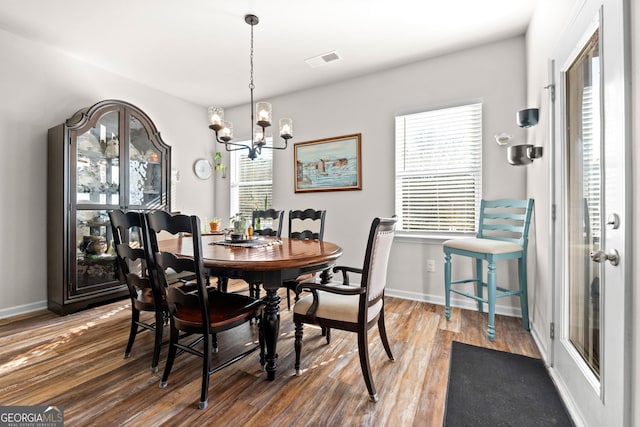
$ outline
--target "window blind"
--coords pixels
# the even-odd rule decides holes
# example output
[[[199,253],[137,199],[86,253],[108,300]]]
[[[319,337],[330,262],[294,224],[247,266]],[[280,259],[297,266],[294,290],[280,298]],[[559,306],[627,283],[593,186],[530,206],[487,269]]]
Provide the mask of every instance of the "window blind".
[[[246,150],[242,150],[234,152],[234,165],[236,170],[231,173],[233,180],[231,184],[231,213],[234,214],[240,212],[244,214],[247,219],[251,218],[252,210],[265,209],[265,197],[267,200],[267,207],[271,207],[272,197],[272,149],[265,149],[260,156],[253,160],[249,159]],[[245,144],[251,144],[248,140]]]
[[[477,224],[477,208],[480,202],[481,194],[482,159],[482,103],[464,105],[400,116],[396,116],[396,213],[399,217],[398,229],[405,231],[432,232],[474,232]]]

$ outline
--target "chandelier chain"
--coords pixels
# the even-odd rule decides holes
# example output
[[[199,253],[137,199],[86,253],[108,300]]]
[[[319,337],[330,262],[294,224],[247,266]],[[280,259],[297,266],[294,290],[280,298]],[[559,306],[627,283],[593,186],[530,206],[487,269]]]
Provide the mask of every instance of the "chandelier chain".
[[[255,136],[253,130],[253,124],[255,120],[254,91],[255,86],[253,78],[254,62],[254,25],[252,22],[250,25],[251,29],[250,36],[250,81],[249,85],[250,91],[250,108],[251,112],[250,117],[251,121],[251,125],[249,129],[251,130],[251,146],[254,147],[255,145]]]

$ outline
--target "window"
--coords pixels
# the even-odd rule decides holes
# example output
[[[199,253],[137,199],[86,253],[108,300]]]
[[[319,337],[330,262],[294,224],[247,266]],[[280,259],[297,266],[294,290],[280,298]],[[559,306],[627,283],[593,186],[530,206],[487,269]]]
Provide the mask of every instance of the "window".
[[[477,212],[481,197],[482,153],[482,103],[465,105],[399,116],[396,117],[396,212],[399,218],[398,230],[404,231],[434,233],[457,233],[474,232],[477,224]]]
[[[231,183],[231,190],[230,211],[231,215],[240,212],[244,214],[247,219],[251,218],[253,210],[265,208],[265,197],[269,208],[272,200],[272,149],[263,149],[262,154],[253,160],[249,159],[247,155],[247,150],[234,151],[230,153],[231,167],[230,175]],[[250,145],[251,141],[241,142],[241,143]]]

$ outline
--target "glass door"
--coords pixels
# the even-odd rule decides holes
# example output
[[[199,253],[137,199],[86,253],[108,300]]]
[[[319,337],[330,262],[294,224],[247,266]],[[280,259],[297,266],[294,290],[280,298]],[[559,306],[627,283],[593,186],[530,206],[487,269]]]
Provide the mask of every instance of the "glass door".
[[[87,127],[71,133],[72,149],[76,155],[71,158],[75,160],[75,176],[70,185],[75,189],[75,215],[69,218],[76,223],[72,231],[71,241],[75,246],[75,268],[71,271],[73,285],[69,287],[70,297],[98,292],[107,287],[119,284],[117,265],[108,215],[108,210],[116,208],[120,205],[120,165],[119,122],[120,114],[116,109],[103,114],[93,123],[89,123]]]
[[[128,205],[144,207],[146,209],[165,209],[163,197],[162,176],[163,172],[162,161],[163,153],[154,145],[144,124],[134,115],[130,115],[128,123],[129,127],[129,198]]]
[[[567,168],[567,199],[569,215],[567,216],[568,246],[568,325],[570,342],[597,379],[600,379],[600,290],[602,265],[591,261],[589,254],[601,249],[602,166],[601,161],[601,103],[599,39],[599,30],[596,29],[581,52],[565,73],[566,85],[566,94]]]

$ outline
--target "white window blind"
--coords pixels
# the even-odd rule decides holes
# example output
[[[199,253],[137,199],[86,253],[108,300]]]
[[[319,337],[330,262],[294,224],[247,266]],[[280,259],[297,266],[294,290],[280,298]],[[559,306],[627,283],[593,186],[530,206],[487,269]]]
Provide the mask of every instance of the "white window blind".
[[[241,150],[232,152],[231,189],[231,215],[240,212],[244,214],[247,219],[251,218],[252,210],[265,209],[265,199],[266,197],[268,207],[271,207],[272,197],[272,149],[263,149],[262,154],[253,160],[249,159],[247,155],[247,150]],[[241,142],[250,145],[251,141]]]
[[[396,116],[396,213],[399,217],[398,229],[403,231],[461,233],[475,231],[477,223],[476,217],[481,195],[482,157],[482,103],[465,105],[400,116]]]

